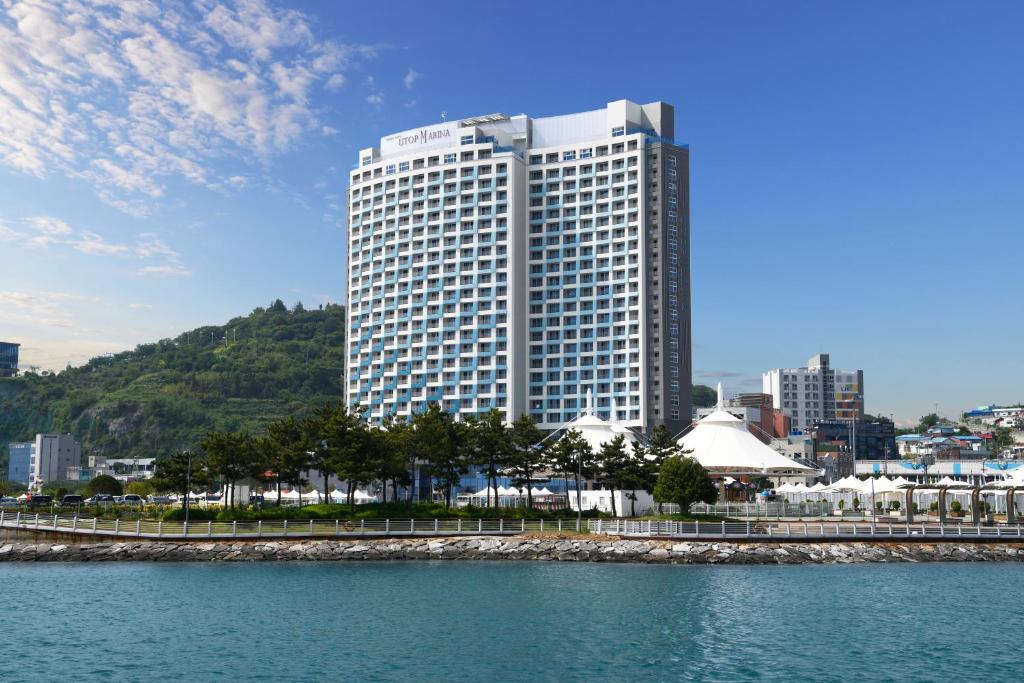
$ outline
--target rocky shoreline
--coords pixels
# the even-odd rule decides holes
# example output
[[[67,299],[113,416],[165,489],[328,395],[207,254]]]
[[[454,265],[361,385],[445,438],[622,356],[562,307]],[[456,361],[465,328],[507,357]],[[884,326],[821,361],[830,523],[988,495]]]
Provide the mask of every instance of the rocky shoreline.
[[[0,543],[0,562],[64,562],[155,561],[198,562],[430,560],[512,560],[678,564],[768,565],[890,562],[995,561],[1024,561],[1024,544],[1008,543],[775,543],[753,542],[748,543],[609,539],[596,540],[577,537],[482,537],[340,540],[205,542],[140,542],[72,544],[36,543]]]

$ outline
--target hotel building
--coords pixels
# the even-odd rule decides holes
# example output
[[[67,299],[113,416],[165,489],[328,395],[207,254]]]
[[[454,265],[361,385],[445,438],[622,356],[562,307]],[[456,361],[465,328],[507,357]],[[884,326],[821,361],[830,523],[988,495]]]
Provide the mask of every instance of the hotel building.
[[[690,423],[691,410],[689,148],[674,141],[674,108],[662,102],[640,105],[622,99],[595,111],[543,118],[497,114],[441,123],[382,137],[379,146],[363,149],[350,177],[348,227],[348,351],[346,381],[348,402],[365,407],[373,420],[419,412],[433,401],[460,418],[498,408],[510,419],[529,412],[542,428],[554,429],[581,413],[590,390],[596,415],[645,432],[662,422],[675,432]]]

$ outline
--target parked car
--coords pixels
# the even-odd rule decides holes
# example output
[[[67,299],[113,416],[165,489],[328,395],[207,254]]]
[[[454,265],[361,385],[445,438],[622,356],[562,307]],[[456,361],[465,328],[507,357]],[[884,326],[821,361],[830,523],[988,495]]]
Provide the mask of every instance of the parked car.
[[[86,499],[85,503],[90,505],[107,504],[114,504],[114,497],[109,494],[97,494],[87,499]]]
[[[81,506],[85,502],[83,496],[75,494],[69,494],[64,496],[61,500],[61,505],[74,507]]]
[[[125,505],[138,505],[140,506],[145,505],[145,500],[140,496],[136,494],[127,494],[122,497],[121,503]]]
[[[34,508],[49,507],[53,505],[53,498],[48,495],[33,495],[28,501],[28,508]]]
[[[149,498],[149,503],[157,505],[167,505],[172,503],[172,499],[168,496],[164,495],[150,495]]]
[[[19,508],[19,503],[17,499],[13,497],[2,497],[0,500],[0,508],[5,509]]]

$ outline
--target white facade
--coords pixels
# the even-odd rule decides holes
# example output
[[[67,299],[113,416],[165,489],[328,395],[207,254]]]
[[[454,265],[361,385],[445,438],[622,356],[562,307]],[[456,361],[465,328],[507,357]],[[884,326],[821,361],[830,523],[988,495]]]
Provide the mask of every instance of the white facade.
[[[762,374],[762,392],[773,396],[773,407],[781,410],[792,419],[792,428],[804,431],[811,428],[816,422],[830,420],[850,420],[862,417],[864,410],[863,370],[839,370],[830,367],[828,354],[818,354],[810,359],[806,367],[774,369]]]
[[[29,486],[37,491],[47,482],[68,479],[68,468],[80,466],[81,458],[81,449],[80,444],[76,442],[71,434],[37,434],[32,450],[29,467]]]
[[[410,415],[435,402],[460,417],[498,408],[510,419],[529,412],[542,428],[555,429],[581,414],[587,390],[593,391],[596,415],[645,430],[663,422],[675,429],[690,422],[689,208],[688,148],[674,143],[674,111],[668,104],[616,101],[601,110],[546,118],[494,115],[424,127],[384,137],[379,147],[362,150],[349,187],[348,352],[346,375],[348,402],[368,409],[370,419]]]

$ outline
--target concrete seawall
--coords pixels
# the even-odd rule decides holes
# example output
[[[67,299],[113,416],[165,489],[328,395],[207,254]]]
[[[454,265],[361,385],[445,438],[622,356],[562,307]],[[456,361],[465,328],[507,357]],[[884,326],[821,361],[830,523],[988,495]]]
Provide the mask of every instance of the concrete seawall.
[[[201,562],[291,561],[357,561],[425,559],[432,560],[516,560],[590,562],[623,562],[673,564],[818,564],[884,562],[981,561],[1024,561],[1024,544],[1008,543],[776,543],[754,542],[750,543],[562,538],[552,537],[461,537],[364,540],[357,541],[323,540],[211,542],[149,542],[67,544],[55,543],[0,543],[0,562],[190,561]]]

